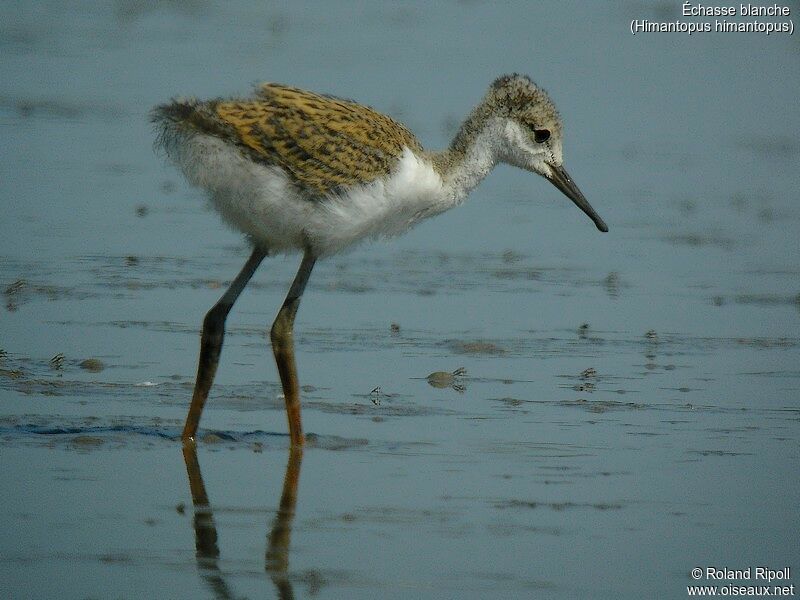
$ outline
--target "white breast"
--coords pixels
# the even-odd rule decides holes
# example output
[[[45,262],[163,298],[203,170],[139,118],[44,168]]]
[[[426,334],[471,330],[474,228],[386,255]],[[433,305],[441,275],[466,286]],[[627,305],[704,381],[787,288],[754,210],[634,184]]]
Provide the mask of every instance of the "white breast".
[[[448,197],[441,178],[428,162],[406,148],[393,172],[389,177],[356,187],[317,203],[306,226],[306,231],[314,247],[324,255],[335,253],[364,238],[388,237],[401,234],[420,221],[440,213],[453,206],[454,200]]]
[[[430,163],[406,148],[392,174],[387,178],[354,187],[323,199],[304,197],[280,168],[255,163],[218,138],[202,134],[195,134],[177,146],[170,157],[183,171],[191,183],[210,192],[212,203],[228,224],[248,235],[271,252],[289,252],[310,247],[317,257],[334,254],[363,239],[401,234],[421,220],[443,212],[459,201],[445,188],[442,180]]]

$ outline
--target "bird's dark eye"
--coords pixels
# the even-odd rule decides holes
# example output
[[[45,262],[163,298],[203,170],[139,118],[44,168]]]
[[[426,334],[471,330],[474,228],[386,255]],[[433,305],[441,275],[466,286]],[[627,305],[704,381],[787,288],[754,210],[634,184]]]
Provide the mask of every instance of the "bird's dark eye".
[[[551,133],[548,129],[534,129],[534,138],[535,142],[539,143],[543,143],[547,141],[550,137]]]

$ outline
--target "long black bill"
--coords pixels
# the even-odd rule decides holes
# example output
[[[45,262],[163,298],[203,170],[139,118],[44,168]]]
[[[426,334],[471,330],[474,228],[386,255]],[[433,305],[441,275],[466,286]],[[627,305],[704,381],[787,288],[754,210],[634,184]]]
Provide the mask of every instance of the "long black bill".
[[[562,166],[555,166],[551,164],[550,167],[552,174],[548,179],[554,185],[563,193],[568,197],[593,221],[598,229],[603,232],[608,232],[608,227],[599,215],[595,211],[566,171]]]

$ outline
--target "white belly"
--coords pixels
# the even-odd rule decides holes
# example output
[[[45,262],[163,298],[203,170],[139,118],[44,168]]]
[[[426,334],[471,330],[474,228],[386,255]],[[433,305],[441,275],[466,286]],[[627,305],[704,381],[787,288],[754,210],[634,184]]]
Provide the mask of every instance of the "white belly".
[[[440,213],[458,203],[459,199],[447,190],[441,178],[428,162],[406,148],[391,176],[322,199],[303,196],[280,168],[256,164],[216,137],[195,133],[171,158],[183,171],[190,182],[210,192],[212,203],[227,223],[251,237],[254,242],[274,253],[310,249],[317,257],[334,254],[363,239],[399,235],[421,220]]]

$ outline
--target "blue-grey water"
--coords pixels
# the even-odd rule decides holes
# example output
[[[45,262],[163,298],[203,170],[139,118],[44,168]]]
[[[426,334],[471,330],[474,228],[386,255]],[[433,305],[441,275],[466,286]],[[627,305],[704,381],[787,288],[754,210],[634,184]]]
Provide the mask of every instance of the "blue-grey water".
[[[629,33],[631,19],[682,20],[680,2],[297,2],[121,1],[113,2],[5,2],[0,9],[0,452],[0,596],[11,598],[684,598],[689,584],[762,585],[763,581],[692,580],[692,568],[792,568],[786,585],[798,584],[800,416],[800,59],[797,35],[752,33]],[[245,261],[248,247],[153,150],[148,110],[173,96],[245,95],[253,82],[271,80],[361,100],[405,122],[429,148],[442,147],[494,77],[512,71],[528,73],[551,93],[566,123],[565,165],[611,230],[603,235],[553,186],[529,173],[501,166],[459,207],[388,243],[369,243],[317,265],[298,316],[296,338],[308,445],[301,462],[290,457],[280,389],[266,334],[298,264],[297,256],[266,260],[230,316],[223,360],[204,417],[195,464],[176,440],[191,396],[201,319]],[[292,530],[288,545],[275,542],[276,523]],[[462,367],[467,374],[449,379],[427,375]],[[210,510],[196,490],[201,478]],[[282,496],[297,503],[279,511]]]

